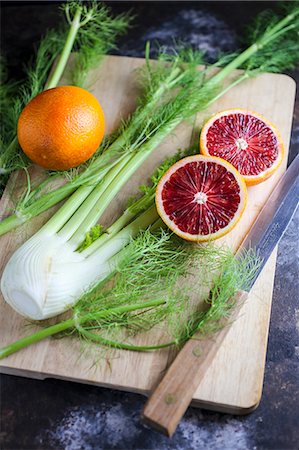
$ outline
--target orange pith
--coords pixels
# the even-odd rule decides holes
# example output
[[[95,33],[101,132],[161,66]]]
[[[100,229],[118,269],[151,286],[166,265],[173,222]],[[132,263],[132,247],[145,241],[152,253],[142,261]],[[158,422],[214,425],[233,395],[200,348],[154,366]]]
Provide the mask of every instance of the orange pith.
[[[232,164],[242,175],[247,185],[254,185],[263,181],[272,175],[277,169],[283,160],[284,154],[284,145],[280,134],[275,125],[258,113],[242,109],[233,109],[220,112],[214,115],[205,123],[200,136],[200,153],[207,156],[217,156],[225,159]]]
[[[90,93],[84,89],[73,86],[61,86],[41,92],[28,103],[21,113],[18,123],[18,140],[23,151],[33,162],[47,169],[58,170],[66,170],[77,166],[89,159],[97,149],[103,139],[105,126],[105,120],[103,111],[97,99]]]
[[[229,162],[217,157],[195,155],[183,159],[174,164],[164,175],[158,184],[156,192],[156,204],[158,213],[164,222],[174,233],[187,240],[201,242],[217,239],[226,234],[238,223],[244,211],[247,201],[247,190],[245,182],[236,169]]]

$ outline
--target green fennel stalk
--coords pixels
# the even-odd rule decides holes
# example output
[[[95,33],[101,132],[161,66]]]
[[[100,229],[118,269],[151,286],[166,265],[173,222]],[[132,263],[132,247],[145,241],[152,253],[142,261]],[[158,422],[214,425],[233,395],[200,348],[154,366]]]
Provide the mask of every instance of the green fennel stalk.
[[[80,20],[82,12],[81,8],[77,8],[74,17],[70,23],[70,28],[66,40],[62,53],[52,75],[51,75],[44,88],[46,90],[57,86],[61,78],[66,66],[76,38],[76,37],[81,25]],[[66,5],[66,11],[68,11],[68,5]]]
[[[298,43],[297,39],[298,21],[298,8],[294,6],[294,11],[282,20],[275,19],[261,34],[255,36],[256,42],[229,63],[214,76],[203,83],[198,77],[194,79],[187,76],[184,80],[183,73],[179,73],[179,66],[175,67],[178,71],[174,79],[175,83],[173,87],[179,85],[178,80],[181,82],[182,88],[176,99],[176,105],[162,104],[160,110],[157,105],[155,95],[150,91],[152,98],[148,103],[147,111],[154,107],[150,116],[150,123],[145,123],[143,114],[136,114],[131,123],[112,145],[114,158],[118,158],[117,153],[132,152],[131,165],[137,167],[141,164],[154,148],[154,142],[157,144],[181,122],[203,109],[216,98],[220,96],[229,89],[220,87],[225,78],[235,69],[241,66],[245,67],[246,72],[234,81],[231,87],[249,76],[253,76],[268,69],[277,71],[279,65],[286,67],[281,61],[288,48],[293,48],[293,53],[287,57],[287,66],[291,67],[298,59]],[[89,182],[88,177],[95,177],[97,182],[102,178],[96,176],[96,172],[109,164],[109,158],[102,160],[103,156],[107,156],[105,153],[94,159],[87,169],[77,176],[75,180],[56,190],[37,199],[27,206],[23,205],[15,216],[7,219],[8,223],[0,223],[0,235],[20,223],[20,216],[25,221],[65,198],[79,186],[83,183]],[[147,155],[138,155],[136,151],[144,143],[146,148],[151,147],[149,139],[153,139],[153,144]],[[148,72],[148,76],[151,82],[151,75],[156,72],[151,68]],[[158,93],[161,86],[154,84],[154,88]],[[267,47],[271,49],[271,56],[267,51]],[[134,131],[137,136],[134,143]],[[147,68],[152,66],[147,62]],[[155,124],[155,116],[158,117]]]
[[[100,311],[97,313],[88,314],[80,318],[75,318],[69,319],[39,331],[14,343],[9,345],[4,348],[0,349],[0,360],[19,350],[39,341],[73,327],[81,325],[91,320],[97,320],[106,319],[110,316],[114,316],[129,312],[146,308],[151,308],[166,303],[162,300],[155,300],[149,302],[128,306],[121,306],[105,311]]]

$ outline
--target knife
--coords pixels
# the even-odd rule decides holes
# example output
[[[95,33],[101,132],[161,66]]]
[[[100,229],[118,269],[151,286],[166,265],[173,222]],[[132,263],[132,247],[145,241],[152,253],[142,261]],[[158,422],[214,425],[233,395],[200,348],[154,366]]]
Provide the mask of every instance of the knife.
[[[142,414],[142,421],[166,435],[171,437],[190,403],[196,390],[203,378],[206,371],[210,365],[229,329],[228,323],[232,322],[238,317],[240,309],[247,298],[248,294],[266,263],[272,252],[280,240],[292,218],[298,204],[299,194],[299,154],[289,167],[276,186],[242,243],[236,254],[236,258],[240,258],[244,250],[255,249],[261,262],[255,276],[245,290],[238,291],[234,300],[238,306],[233,311],[229,318],[224,318],[221,324],[221,329],[212,336],[202,336],[199,331],[185,344],[148,400]]]

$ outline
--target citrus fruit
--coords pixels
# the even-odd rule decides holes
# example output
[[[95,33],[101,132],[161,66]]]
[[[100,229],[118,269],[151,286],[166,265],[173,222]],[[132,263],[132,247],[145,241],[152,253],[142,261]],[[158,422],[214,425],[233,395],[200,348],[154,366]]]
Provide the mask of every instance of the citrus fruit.
[[[204,241],[216,239],[228,233],[238,222],[244,210],[247,200],[247,190],[245,182],[236,169],[228,162],[220,158],[195,155],[183,159],[174,164],[161,179],[156,189],[156,202],[158,213],[166,225],[175,233],[185,239],[192,241]]]
[[[220,112],[210,118],[203,128],[200,137],[200,149],[202,154],[221,157],[231,163],[240,173],[244,178],[246,184],[251,185],[257,184],[263,181],[275,172],[282,161],[284,153],[284,147],[280,134],[274,125],[257,113],[239,109]]]
[[[39,94],[30,101],[21,112],[18,123],[18,140],[23,151],[33,162],[47,169],[58,170],[66,170],[77,166],[89,159],[97,149],[104,137],[105,120],[103,111],[97,99],[90,93],[84,89],[73,86],[60,86],[45,91]]]

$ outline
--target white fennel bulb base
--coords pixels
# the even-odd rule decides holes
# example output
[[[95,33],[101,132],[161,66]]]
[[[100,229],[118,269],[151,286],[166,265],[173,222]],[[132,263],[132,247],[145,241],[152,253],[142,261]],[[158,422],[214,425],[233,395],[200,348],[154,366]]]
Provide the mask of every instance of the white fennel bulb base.
[[[79,253],[71,242],[46,227],[33,236],[20,247],[16,251],[9,260],[4,270],[1,281],[1,291],[6,302],[21,315],[33,320],[43,320],[60,314],[72,307],[78,300],[82,294],[107,277],[115,270],[118,260],[119,253],[139,231],[150,225],[157,217],[156,209],[152,207],[109,239],[103,239],[103,243],[100,247],[96,242],[91,245],[92,254]]]
[[[99,260],[97,264],[91,264],[91,258],[85,258],[79,253],[73,250],[68,242],[64,242],[57,234],[52,235],[37,233],[20,247],[12,256],[5,268],[1,282],[1,288],[5,301],[21,315],[34,320],[41,320],[52,317],[63,312],[71,307],[77,301],[78,297],[96,281],[106,277],[111,269],[108,260]]]

